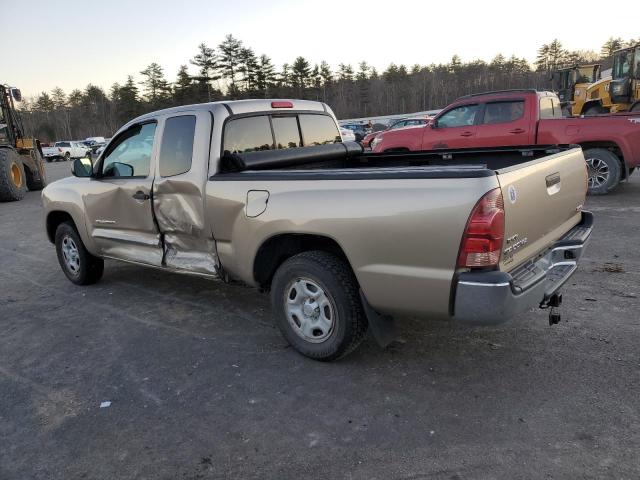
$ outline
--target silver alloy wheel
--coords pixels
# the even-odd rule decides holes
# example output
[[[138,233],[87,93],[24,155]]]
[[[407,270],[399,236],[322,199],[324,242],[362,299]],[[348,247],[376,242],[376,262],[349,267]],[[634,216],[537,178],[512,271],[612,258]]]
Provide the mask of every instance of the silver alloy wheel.
[[[599,187],[604,185],[608,182],[610,173],[609,167],[605,161],[598,158],[587,158],[586,162],[588,166],[588,170],[589,174],[588,183],[589,188]]]
[[[285,311],[289,323],[296,334],[306,341],[313,343],[320,343],[326,340],[332,333],[335,325],[335,315],[336,309],[333,302],[316,282],[307,278],[298,278],[289,283],[285,291]]]
[[[80,259],[78,249],[76,244],[73,239],[69,235],[65,235],[62,240],[61,248],[64,260],[67,267],[69,271],[75,275],[79,274],[80,266]]]

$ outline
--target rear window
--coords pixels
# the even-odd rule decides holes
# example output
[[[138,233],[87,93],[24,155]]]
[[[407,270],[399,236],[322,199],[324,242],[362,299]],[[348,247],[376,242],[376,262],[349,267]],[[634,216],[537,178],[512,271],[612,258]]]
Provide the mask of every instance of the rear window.
[[[340,134],[336,124],[331,116],[320,114],[299,114],[299,115],[277,116],[259,116],[240,118],[231,120],[226,124],[223,143],[225,152],[234,153],[240,153],[274,149],[281,149],[321,145],[341,142]]]
[[[483,122],[485,124],[490,124],[507,123],[515,121],[522,118],[524,115],[524,103],[523,99],[518,101],[514,101],[494,102],[486,104]]]
[[[325,115],[301,114],[299,118],[303,141],[304,146],[308,146],[321,145],[341,142],[341,138],[337,127],[332,117]]]
[[[195,129],[196,121],[196,117],[192,115],[172,117],[166,120],[163,133],[159,157],[159,169],[161,177],[166,177],[173,176],[188,172],[191,168]]]
[[[275,149],[297,148],[302,146],[298,125],[297,116],[292,116],[282,117],[274,116],[272,119],[273,130],[275,138]]]
[[[233,153],[240,153],[264,150],[269,150],[273,148],[273,140],[269,118],[266,116],[255,116],[235,119],[228,122],[225,129],[224,138],[224,150]]]

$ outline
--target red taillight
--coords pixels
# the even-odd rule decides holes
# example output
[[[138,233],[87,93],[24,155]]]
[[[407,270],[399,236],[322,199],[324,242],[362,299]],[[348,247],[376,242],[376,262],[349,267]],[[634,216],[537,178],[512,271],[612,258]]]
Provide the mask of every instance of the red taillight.
[[[293,103],[288,101],[273,101],[275,102],[271,102],[271,107],[274,108],[293,108]]]
[[[491,267],[495,266],[499,263],[504,237],[504,205],[501,190],[497,188],[490,191],[481,198],[475,206],[468,220],[461,244],[457,268]]]

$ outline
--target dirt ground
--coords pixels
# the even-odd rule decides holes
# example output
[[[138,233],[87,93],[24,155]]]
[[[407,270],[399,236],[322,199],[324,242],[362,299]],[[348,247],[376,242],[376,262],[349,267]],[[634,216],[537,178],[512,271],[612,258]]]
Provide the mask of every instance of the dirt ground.
[[[289,348],[272,323],[268,299],[254,290],[107,261],[103,282],[91,287],[75,287],[65,278],[44,232],[40,194],[31,191],[23,202],[0,204],[0,479],[290,479],[313,478],[352,479],[439,479],[640,478],[640,175],[608,196],[588,198],[587,208],[596,214],[596,229],[579,271],[564,290],[563,321],[550,328],[545,312],[533,311],[499,327],[477,329],[419,319],[399,319],[403,340],[382,351],[370,337],[354,355],[329,365],[308,360]],[[47,164],[51,179],[68,175],[70,163]]]

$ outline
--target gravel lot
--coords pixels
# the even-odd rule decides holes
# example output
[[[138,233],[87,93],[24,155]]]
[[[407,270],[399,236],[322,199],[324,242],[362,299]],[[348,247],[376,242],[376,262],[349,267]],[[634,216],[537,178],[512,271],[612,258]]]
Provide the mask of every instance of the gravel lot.
[[[587,207],[596,214],[596,230],[580,270],[564,291],[563,322],[550,328],[545,312],[534,311],[498,328],[474,329],[416,319],[400,319],[402,341],[382,350],[369,338],[358,352],[339,362],[324,364],[305,359],[289,348],[272,324],[267,297],[249,289],[107,261],[104,281],[93,287],[76,287],[65,278],[44,232],[39,192],[32,192],[21,202],[0,205],[0,479],[206,479],[213,478],[258,479],[343,478],[347,479],[640,478],[640,175],[609,196],[589,198]],[[47,164],[50,180],[68,175],[70,163]]]

